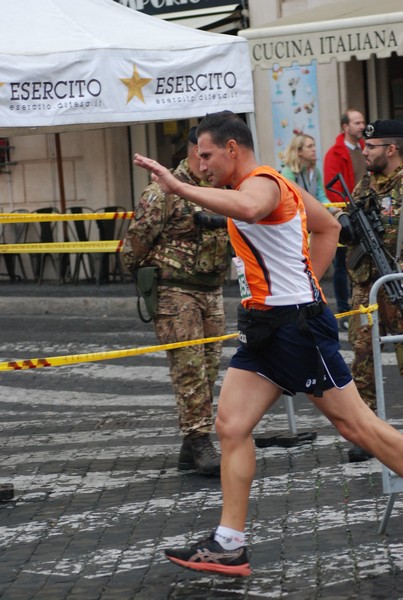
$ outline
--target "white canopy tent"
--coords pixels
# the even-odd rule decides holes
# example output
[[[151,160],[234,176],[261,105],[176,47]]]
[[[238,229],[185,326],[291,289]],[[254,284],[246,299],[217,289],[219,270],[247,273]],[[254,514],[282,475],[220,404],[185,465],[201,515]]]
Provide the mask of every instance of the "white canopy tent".
[[[0,136],[8,137],[17,133],[61,131],[83,127],[189,118],[224,109],[245,113],[253,113],[253,87],[247,42],[241,38],[195,30],[151,17],[108,0],[10,0],[2,12],[2,34],[0,38]]]
[[[255,138],[253,85],[247,40],[233,36],[204,32],[164,21],[123,6],[111,0],[10,0],[2,12],[2,34],[0,38],[0,138],[43,133],[56,133],[55,142],[61,206],[65,211],[64,188],[59,133],[84,129],[103,128],[120,125],[201,117],[207,113],[227,109],[247,114]]]

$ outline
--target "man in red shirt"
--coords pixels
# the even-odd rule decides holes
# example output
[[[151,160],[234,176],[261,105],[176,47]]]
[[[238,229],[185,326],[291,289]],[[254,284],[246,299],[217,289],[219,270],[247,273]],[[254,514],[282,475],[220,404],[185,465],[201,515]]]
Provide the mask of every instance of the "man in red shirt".
[[[364,146],[363,135],[365,124],[364,115],[355,109],[349,109],[341,116],[341,124],[342,132],[336,138],[335,143],[326,153],[324,161],[324,182],[325,186],[339,173],[341,173],[350,192],[354,189],[356,183],[361,180],[366,171],[365,160],[362,151]],[[350,310],[350,289],[346,263],[346,247],[338,247],[333,263],[334,268],[333,283],[338,313],[343,313]],[[342,202],[341,196],[326,189],[327,196],[330,202]],[[348,321],[344,319],[341,323],[341,329],[348,329]],[[337,182],[333,188],[342,191],[341,183]]]

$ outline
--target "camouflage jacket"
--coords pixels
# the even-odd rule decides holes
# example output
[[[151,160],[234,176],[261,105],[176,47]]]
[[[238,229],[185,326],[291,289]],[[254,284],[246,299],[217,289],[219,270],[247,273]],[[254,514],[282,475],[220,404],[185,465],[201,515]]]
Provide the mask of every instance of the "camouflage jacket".
[[[134,220],[131,222],[124,240],[123,251],[123,261],[127,269],[133,273],[141,266],[158,266],[159,276],[163,283],[180,284],[213,288],[223,284],[228,270],[230,258],[230,247],[225,218],[220,217],[222,226],[211,228],[195,223],[195,214],[199,212],[205,213],[199,206],[174,194],[165,194],[156,183],[152,182],[144,191],[136,208]],[[190,171],[187,159],[183,159],[173,173],[180,180],[193,185],[202,185],[202,181]]]
[[[403,193],[403,163],[393,173],[388,176],[377,174],[365,175],[353,190],[353,197],[357,200],[364,200],[371,190],[375,191],[378,196],[381,210],[380,215],[385,231],[383,238],[385,249],[392,257],[396,257],[397,242],[400,214],[402,205]],[[370,257],[366,255],[354,270],[349,269],[349,274],[353,282],[362,283],[373,281],[379,277],[379,275]],[[348,257],[354,250],[354,246],[348,250]],[[401,256],[401,266],[403,266],[403,257]]]

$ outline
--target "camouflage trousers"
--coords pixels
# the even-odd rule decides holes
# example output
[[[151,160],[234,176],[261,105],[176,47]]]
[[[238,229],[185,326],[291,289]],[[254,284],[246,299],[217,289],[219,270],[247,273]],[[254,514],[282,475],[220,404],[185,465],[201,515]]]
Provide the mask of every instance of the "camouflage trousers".
[[[372,410],[376,411],[376,397],[371,328],[369,324],[362,325],[360,314],[350,316],[349,327],[349,341],[353,348],[354,356],[351,368],[353,377],[360,394],[364,401]],[[399,309],[390,302],[383,287],[381,287],[378,294],[378,315],[380,336],[403,334],[403,318]],[[369,295],[373,282],[362,284],[354,283],[352,289],[352,309],[358,309],[360,305],[369,306]],[[397,360],[401,375],[403,376],[403,343],[395,344]]]
[[[178,412],[179,426],[185,436],[196,431],[203,434],[211,432],[213,421],[213,390],[220,364],[222,342],[191,346],[167,351],[172,385],[174,390]],[[221,289],[206,292],[159,286],[157,315],[154,319],[155,332],[161,344],[225,335],[224,303]]]

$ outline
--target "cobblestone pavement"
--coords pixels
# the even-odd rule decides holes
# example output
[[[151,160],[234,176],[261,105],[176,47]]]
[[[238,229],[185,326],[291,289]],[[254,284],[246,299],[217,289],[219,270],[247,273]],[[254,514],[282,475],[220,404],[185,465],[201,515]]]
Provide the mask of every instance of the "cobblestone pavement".
[[[219,480],[176,471],[176,463],[180,442],[166,360],[162,352],[124,360],[93,363],[30,371],[0,373],[0,443],[1,453],[0,484],[13,483],[15,494],[12,501],[0,503],[0,599],[5,600],[224,600],[269,598],[290,600],[403,599],[403,497],[398,495],[384,535],[377,533],[389,497],[383,493],[382,466],[375,460],[353,465],[346,460],[349,445],[302,395],[294,401],[298,432],[317,432],[316,441],[289,448],[275,446],[257,449],[257,470],[252,490],[248,534],[253,574],[243,580],[184,571],[164,559],[163,549],[204,535],[217,524],[221,499]],[[154,344],[153,331],[134,317],[62,316],[27,317],[1,316],[0,360],[92,352]],[[388,419],[402,431],[401,382],[391,351],[383,357]],[[282,400],[259,425],[255,434],[272,435],[288,431],[288,420]],[[225,344],[217,394],[234,343]],[[341,345],[348,361],[352,356],[344,332]],[[228,319],[228,332],[235,331],[235,321]]]

